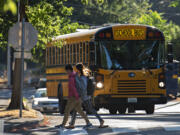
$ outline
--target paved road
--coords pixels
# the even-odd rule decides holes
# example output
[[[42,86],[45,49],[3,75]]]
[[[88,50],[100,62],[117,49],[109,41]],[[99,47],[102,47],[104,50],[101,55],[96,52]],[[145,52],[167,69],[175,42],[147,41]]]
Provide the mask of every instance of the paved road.
[[[45,126],[38,127],[30,130],[28,130],[27,134],[30,135],[64,135],[162,135],[180,135],[180,102],[168,102],[168,104],[164,105],[157,105],[156,107],[155,114],[153,115],[146,115],[144,111],[137,111],[136,114],[118,115],[109,115],[108,111],[104,109],[101,109],[98,113],[104,118],[105,122],[105,124],[109,125],[109,128],[99,129],[98,127],[99,123],[98,122],[93,115],[89,115],[89,120],[93,123],[94,127],[88,130],[84,130],[83,127],[85,124],[84,120],[83,120],[78,115],[78,118],[76,122],[76,128],[72,130],[66,130],[62,131],[56,128],[54,128],[54,126],[61,123],[63,117],[58,114],[45,114],[45,118],[48,120],[48,124]],[[6,90],[1,90],[0,93],[0,98],[6,97],[7,98],[11,96],[10,91]],[[24,90],[24,96],[27,98],[31,96],[35,91],[34,89]]]
[[[68,129],[63,130],[63,131],[56,128],[54,128],[54,125],[60,124],[62,120],[63,117],[58,114],[45,114],[46,118],[48,118],[49,122],[48,126],[46,127],[40,127],[29,131],[29,134],[38,135],[162,135],[180,135],[180,102],[169,102],[168,104],[164,105],[160,105],[156,106],[156,110],[154,115],[146,115],[144,111],[137,111],[136,114],[118,115],[109,115],[107,110],[103,109],[102,108],[99,112],[104,119],[105,120],[105,124],[109,125],[109,128],[99,129],[98,126],[99,124],[95,117],[91,115],[89,115],[90,121],[93,123],[94,127],[90,129],[86,130],[82,129],[85,124],[83,120],[78,115],[78,118],[76,122],[76,128],[72,130],[66,130]]]

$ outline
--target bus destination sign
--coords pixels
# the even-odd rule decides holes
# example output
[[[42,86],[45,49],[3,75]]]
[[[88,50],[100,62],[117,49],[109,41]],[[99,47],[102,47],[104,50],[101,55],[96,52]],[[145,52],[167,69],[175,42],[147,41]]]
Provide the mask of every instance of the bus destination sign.
[[[134,26],[126,26],[122,27],[124,26],[120,26],[118,27],[114,27],[113,30],[113,34],[114,40],[145,40],[146,38],[146,28],[141,26],[142,27]]]

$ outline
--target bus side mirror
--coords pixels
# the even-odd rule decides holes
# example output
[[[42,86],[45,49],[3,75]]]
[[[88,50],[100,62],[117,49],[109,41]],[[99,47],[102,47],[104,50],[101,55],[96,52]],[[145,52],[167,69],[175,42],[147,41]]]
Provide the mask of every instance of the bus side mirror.
[[[169,63],[173,63],[173,54],[168,54],[167,58],[168,62]]]

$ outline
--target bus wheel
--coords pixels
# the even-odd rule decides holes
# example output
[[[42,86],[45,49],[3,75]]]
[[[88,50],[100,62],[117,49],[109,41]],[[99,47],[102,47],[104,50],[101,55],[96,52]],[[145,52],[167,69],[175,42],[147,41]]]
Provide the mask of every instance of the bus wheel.
[[[129,106],[128,109],[128,113],[135,113],[135,109],[134,106]]]
[[[124,106],[120,106],[118,109],[119,114],[125,114],[126,112],[126,107]]]
[[[156,106],[152,105],[148,105],[145,110],[147,114],[153,114],[154,112],[154,107]]]
[[[63,95],[63,91],[61,83],[58,85],[58,97],[57,95],[59,102],[59,110],[60,114],[64,114],[65,107],[66,103],[66,100],[64,100]]]
[[[96,107],[94,107],[96,111],[99,111],[100,108],[95,106]]]
[[[117,109],[115,108],[109,108],[110,115],[111,114],[116,114],[117,113]]]

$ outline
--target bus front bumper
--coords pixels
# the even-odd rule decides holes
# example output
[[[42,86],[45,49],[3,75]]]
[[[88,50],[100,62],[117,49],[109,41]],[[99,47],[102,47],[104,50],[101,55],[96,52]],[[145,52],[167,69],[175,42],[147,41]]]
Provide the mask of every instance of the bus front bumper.
[[[158,97],[134,97],[136,96],[132,97],[128,98],[129,97],[115,97],[112,95],[99,95],[94,98],[95,105],[102,106],[109,104],[128,104],[126,105],[131,104],[163,104],[167,103],[167,97],[162,95]]]

